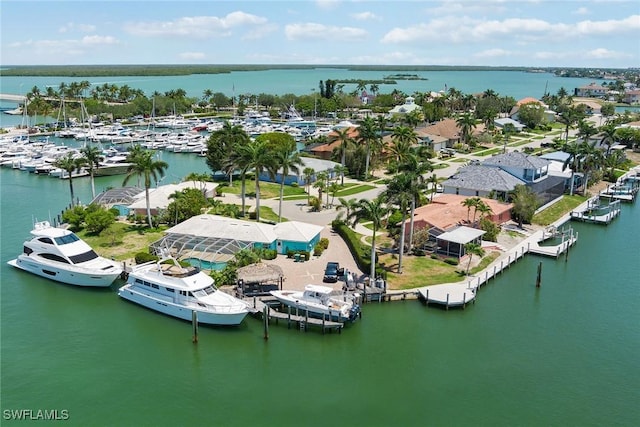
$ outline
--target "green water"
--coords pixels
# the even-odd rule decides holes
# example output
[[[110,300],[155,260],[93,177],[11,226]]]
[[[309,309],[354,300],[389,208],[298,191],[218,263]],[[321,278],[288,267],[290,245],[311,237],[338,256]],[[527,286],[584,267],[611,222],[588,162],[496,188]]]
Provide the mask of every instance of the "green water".
[[[9,268],[5,263],[20,252],[22,242],[30,230],[32,214],[44,219],[49,211],[58,213],[68,202],[68,182],[5,169],[0,169],[1,235],[1,410],[68,410],[69,418],[65,425],[91,426],[114,425],[325,426],[336,423],[369,426],[477,425],[484,426],[636,426],[640,417],[640,331],[640,205],[623,205],[621,215],[608,226],[572,223],[580,237],[567,261],[527,256],[481,290],[474,306],[448,312],[413,301],[365,305],[362,320],[346,328],[342,334],[306,333],[272,324],[269,341],[264,341],[261,321],[248,317],[238,329],[200,328],[199,344],[193,345],[191,325],[120,300],[116,294],[117,284],[106,290],[87,290],[62,285]],[[184,176],[185,169],[198,168],[198,160],[186,167],[188,156],[169,157],[175,175]],[[543,287],[535,289],[536,267],[543,261]],[[82,199],[88,194],[88,181],[78,180],[77,191]],[[2,419],[2,425],[25,424]]]

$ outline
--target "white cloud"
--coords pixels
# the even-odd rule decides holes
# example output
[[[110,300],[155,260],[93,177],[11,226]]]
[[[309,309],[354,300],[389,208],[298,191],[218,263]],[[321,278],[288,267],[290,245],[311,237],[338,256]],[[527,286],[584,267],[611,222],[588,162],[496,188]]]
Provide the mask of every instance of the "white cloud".
[[[105,45],[110,45],[119,44],[118,40],[114,37],[110,36],[102,36],[95,35],[91,36],[85,36],[78,42],[82,45],[88,46]]]
[[[322,40],[345,41],[356,41],[365,39],[368,34],[365,30],[359,28],[330,26],[316,23],[305,23],[301,24],[290,24],[285,26],[285,34],[288,40]]]
[[[334,9],[339,5],[340,1],[338,0],[316,0],[316,4],[318,8],[327,10]]]
[[[52,40],[48,39],[38,40],[30,40],[12,43],[8,46],[13,49],[17,49],[21,50],[28,49],[34,58],[52,58],[63,63],[68,57],[77,57],[86,55],[100,49],[120,44],[119,40],[111,36],[86,36],[80,39],[74,39]]]
[[[585,53],[585,57],[596,59],[615,59],[628,58],[633,57],[629,53],[619,52],[614,51],[604,48],[597,48],[592,50]]]
[[[89,24],[78,24],[70,22],[66,24],[59,28],[58,32],[63,33],[71,32],[75,32],[88,33],[96,31],[96,26]]]
[[[207,38],[215,36],[231,36],[231,29],[247,26],[258,26],[267,24],[267,19],[256,15],[248,14],[244,12],[237,11],[228,14],[224,17],[208,16],[180,17],[172,21],[148,22],[134,22],[125,24],[124,30],[129,33],[141,36],[176,36],[202,38]]]
[[[479,43],[491,40],[509,40],[513,42],[547,40],[557,42],[558,38],[571,38],[581,36],[600,36],[610,34],[632,33],[640,31],[640,15],[635,15],[619,20],[593,21],[583,21],[576,23],[552,23],[539,19],[510,18],[502,20],[481,20],[468,17],[443,17],[408,27],[392,29],[383,36],[381,42],[386,43],[422,43],[430,41],[441,41],[455,43]]]
[[[351,14],[353,18],[359,21],[365,21],[376,20],[380,22],[381,18],[375,14],[371,12],[362,12],[360,13]]]

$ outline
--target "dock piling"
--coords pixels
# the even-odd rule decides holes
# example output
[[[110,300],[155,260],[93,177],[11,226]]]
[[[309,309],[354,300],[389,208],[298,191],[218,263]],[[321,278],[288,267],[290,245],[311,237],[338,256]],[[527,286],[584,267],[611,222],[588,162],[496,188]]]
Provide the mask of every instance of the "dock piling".
[[[192,342],[195,344],[199,343],[198,342],[198,325],[197,312],[194,310],[192,310],[192,323],[193,335]]]
[[[543,262],[539,262],[537,270],[536,287],[536,288],[540,288],[541,282],[542,263]]]
[[[264,333],[264,339],[267,340],[269,339],[269,309],[268,305],[265,304],[263,309],[263,313]]]

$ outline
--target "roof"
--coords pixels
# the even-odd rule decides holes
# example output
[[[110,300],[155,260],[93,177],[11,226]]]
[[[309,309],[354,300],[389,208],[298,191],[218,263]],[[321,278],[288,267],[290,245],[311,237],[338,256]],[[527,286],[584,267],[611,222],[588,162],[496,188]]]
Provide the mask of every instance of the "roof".
[[[539,157],[553,162],[560,162],[564,163],[570,156],[570,154],[562,151],[554,151],[556,152],[548,153],[543,155]]]
[[[287,222],[283,222],[276,224],[273,228],[274,233],[276,234],[279,240],[282,240],[294,242],[306,242],[310,241],[318,235],[322,231],[324,227],[322,226],[311,224],[295,221],[289,221]]]
[[[151,209],[166,209],[171,201],[170,196],[176,192],[180,192],[188,188],[203,189],[208,193],[212,193],[218,185],[218,184],[210,182],[202,182],[187,181],[177,184],[169,184],[149,189],[149,200]],[[145,194],[144,190],[135,196],[136,201],[129,205],[129,209],[139,209],[146,208]]]
[[[448,118],[440,121],[421,129],[416,129],[416,133],[420,136],[431,135],[436,135],[444,137],[448,139],[456,139],[460,138],[460,132],[457,124],[455,120]]]
[[[526,97],[522,99],[518,101],[517,100],[516,106],[521,106],[528,103],[536,103],[541,104],[543,103],[539,100],[535,98],[531,97]]]
[[[466,244],[473,241],[487,232],[486,231],[464,226],[460,226],[455,229],[451,231],[440,234],[437,238],[439,240],[443,240],[448,241],[454,243],[462,244]]]
[[[498,118],[500,119],[495,119],[494,122],[495,124],[500,126],[503,127],[508,124],[514,125],[513,126],[517,129],[518,129],[522,130],[525,126],[525,125],[517,121],[510,118]]]
[[[277,237],[271,225],[256,222],[240,220],[216,215],[202,214],[188,219],[168,229],[165,233],[170,234],[182,234],[193,235],[203,237],[213,237],[227,239],[269,244],[276,240]]]
[[[260,263],[251,264],[244,267],[238,268],[236,273],[238,280],[242,280],[246,283],[258,283],[270,281],[276,281],[283,277],[284,275],[282,268],[277,265],[258,262]]]
[[[91,202],[93,204],[99,204],[105,206],[112,206],[116,204],[122,204],[127,205],[135,201],[137,196],[143,189],[136,187],[123,187],[119,188],[115,188],[107,190],[97,195]]]
[[[456,226],[466,221],[470,215],[468,208],[462,205],[462,202],[471,197],[452,194],[440,194],[434,198],[432,203],[416,208],[414,212],[414,222],[425,222],[431,226],[436,227],[442,230],[446,230]],[[496,219],[502,216],[507,220],[511,217],[503,213],[510,211],[513,205],[509,203],[503,203],[493,199],[480,197],[480,199],[491,208],[490,219],[496,222],[500,222]]]
[[[548,166],[549,161],[536,156],[528,155],[517,151],[511,152],[496,155],[482,162],[482,165],[489,166],[508,167],[526,169],[539,169]]]
[[[442,182],[443,187],[463,188],[472,190],[489,192],[493,190],[503,192],[508,192],[513,190],[516,185],[524,185],[525,182],[498,168],[494,167],[478,165],[470,165],[462,168],[446,181]]]

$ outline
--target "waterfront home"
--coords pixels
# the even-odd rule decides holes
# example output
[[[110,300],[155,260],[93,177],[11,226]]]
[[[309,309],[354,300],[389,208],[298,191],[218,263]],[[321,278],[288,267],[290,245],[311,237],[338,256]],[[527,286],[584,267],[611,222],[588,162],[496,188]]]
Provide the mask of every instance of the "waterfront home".
[[[485,160],[481,164],[484,166],[496,167],[501,169],[522,180],[527,183],[531,183],[540,181],[546,178],[548,171],[549,161],[536,156],[528,155],[517,151],[495,155]]]
[[[453,175],[441,183],[443,189],[443,193],[467,196],[473,196],[489,198],[494,197],[501,200],[506,200],[509,192],[513,191],[517,185],[525,185],[524,181],[499,168],[479,165],[468,165],[461,168]]]
[[[188,219],[166,230],[164,237],[151,245],[151,252],[159,252],[161,248],[169,248],[171,252],[177,254],[176,258],[185,259],[204,268],[211,267],[220,268],[242,249],[259,248],[276,250],[278,254],[286,254],[290,251],[303,251],[312,252],[315,246],[320,241],[320,234],[324,227],[312,224],[294,221],[285,222],[274,225],[208,214],[201,214]]]
[[[167,208],[172,201],[170,196],[176,193],[184,190],[190,188],[201,190],[206,198],[213,198],[216,194],[217,183],[193,181],[186,181],[178,184],[168,184],[149,189],[149,201],[152,215],[156,215],[161,211]],[[133,198],[136,200],[128,206],[129,214],[142,215],[147,215],[147,209],[145,191],[143,190]]]
[[[328,160],[332,159],[333,151],[339,147],[341,143],[337,138],[338,134],[335,130],[327,134],[328,143],[310,145],[303,150],[321,159]],[[339,127],[342,129],[347,129],[346,131],[349,138],[355,141],[359,140],[359,134],[358,127],[354,125],[350,127]]]
[[[635,90],[631,90],[625,91],[623,99],[625,103],[632,104],[639,104],[640,102],[640,90],[636,89]]]
[[[519,120],[518,113],[520,108],[524,105],[530,103],[535,103],[541,105],[545,109],[543,119],[544,123],[551,123],[555,122],[556,113],[552,110],[549,109],[548,105],[541,101],[535,98],[531,97],[527,97],[518,101],[509,113],[509,117],[515,120]]]
[[[609,88],[598,84],[594,82],[590,83],[590,84],[576,88],[575,87],[574,95],[578,97],[597,97],[602,98],[606,96],[609,90]]]
[[[438,152],[445,148],[452,148],[461,141],[461,132],[455,120],[450,118],[447,118],[424,127],[418,128],[415,131],[422,144],[424,144],[432,148],[436,152]]]
[[[284,181],[287,186],[295,183],[300,186],[306,185],[304,171],[307,167],[313,169],[315,172],[311,179],[312,183],[316,181],[316,175],[321,172],[326,172],[329,178],[332,179],[337,176],[335,170],[340,164],[333,161],[309,157],[301,157],[303,165],[298,167],[298,172],[290,170]],[[274,180],[268,172],[265,172],[260,175],[260,181],[281,183],[283,170],[279,169],[276,174]]]
[[[137,200],[136,197],[145,190],[138,187],[122,187],[116,188],[109,189],[97,195],[90,203],[100,205],[108,209],[114,208],[118,210],[120,216],[127,216],[129,213],[129,206]]]
[[[421,106],[415,103],[415,98],[411,96],[408,96],[403,104],[393,107],[389,112],[388,116],[391,117],[400,115],[404,115],[410,113],[414,111],[421,111]]]
[[[574,106],[578,107],[582,105],[586,114],[589,115],[600,114],[601,110],[601,106],[599,103],[592,101],[581,100],[573,103]]]

